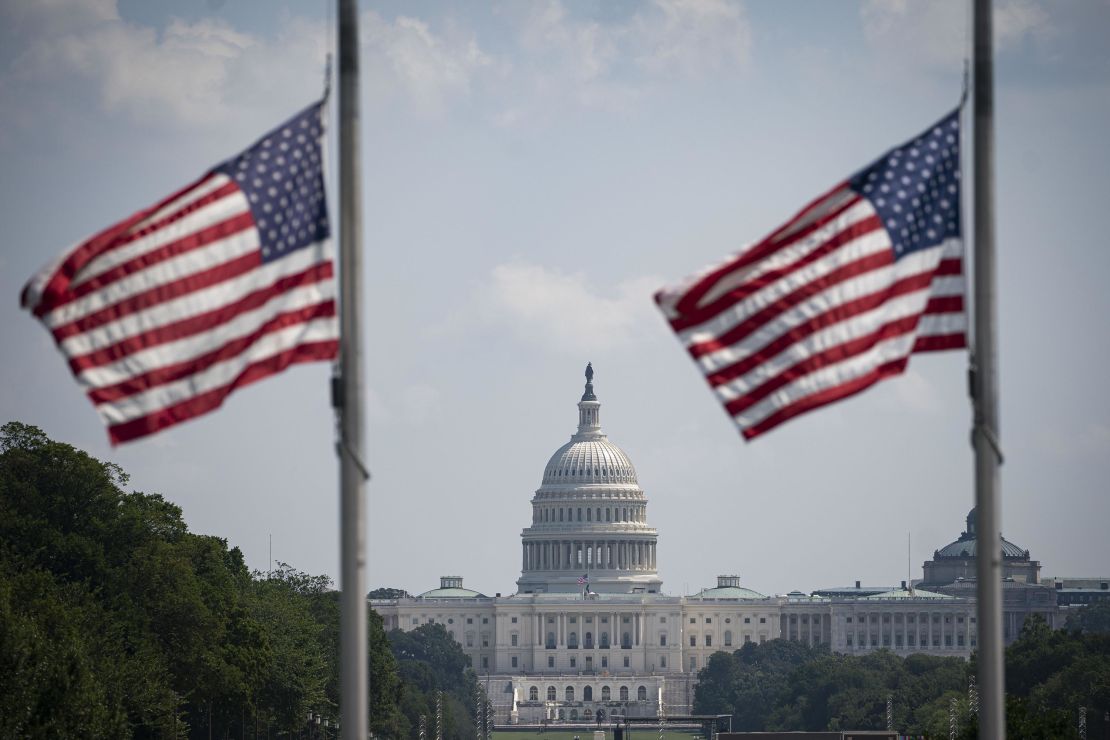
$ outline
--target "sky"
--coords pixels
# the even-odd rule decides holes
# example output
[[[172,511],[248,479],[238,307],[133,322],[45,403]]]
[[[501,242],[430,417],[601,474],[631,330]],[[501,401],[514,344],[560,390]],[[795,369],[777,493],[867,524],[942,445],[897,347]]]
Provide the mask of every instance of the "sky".
[[[659,568],[666,593],[691,593],[728,573],[768,595],[851,583],[896,584],[961,532],[974,496],[965,352],[915,356],[906,374],[744,443],[658,312],[651,295],[768,233],[822,192],[947,113],[958,103],[970,30],[964,2],[741,2],[689,0],[536,2],[382,2],[361,4],[364,257],[369,584],[422,592],[452,574],[483,593],[512,593],[520,573],[520,541],[546,461],[575,432],[585,364],[592,361],[604,430],[633,460],[659,538]],[[324,1],[0,0],[0,297],[0,420],[19,420],[129,471],[134,490],[161,494],[180,506],[192,531],[224,537],[262,571],[272,559],[338,579],[338,488],[326,364],[302,366],[234,394],[219,412],[115,449],[43,328],[17,306],[23,282],[65,248],[186,184],[319,96],[335,12]],[[1003,534],[1043,563],[1043,575],[1093,576],[1110,574],[1110,399],[1104,385],[1110,358],[1110,257],[1103,218],[1110,189],[1110,1],[999,0],[995,7],[998,292]],[[335,134],[328,139],[334,211]]]

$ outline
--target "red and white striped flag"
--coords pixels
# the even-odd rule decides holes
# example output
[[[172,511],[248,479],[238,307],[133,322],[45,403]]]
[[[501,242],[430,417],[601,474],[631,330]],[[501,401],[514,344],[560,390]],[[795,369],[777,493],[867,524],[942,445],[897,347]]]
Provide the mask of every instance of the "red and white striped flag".
[[[889,152],[800,211],[780,229],[717,266],[656,294],[657,304],[745,438],[749,440],[799,414],[859,392],[882,379],[905,371],[910,353],[966,347],[960,204],[959,109],[918,136]]]
[[[138,438],[216,409],[234,389],[279,372],[294,363],[333,359],[339,351],[335,291],[322,168],[322,101],[303,110],[242,153],[214,167],[196,182],[73,247],[31,279],[22,293],[22,305],[46,326],[107,427],[113,444]]]

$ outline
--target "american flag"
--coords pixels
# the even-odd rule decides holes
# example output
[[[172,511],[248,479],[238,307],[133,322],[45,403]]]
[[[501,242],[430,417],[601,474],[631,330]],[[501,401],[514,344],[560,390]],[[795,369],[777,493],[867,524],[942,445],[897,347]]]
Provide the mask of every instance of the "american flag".
[[[780,229],[713,268],[657,293],[657,304],[745,438],[750,440],[792,417],[856,393],[884,378],[904,372],[910,353],[966,347],[960,204],[959,108],[916,137],[894,149],[808,205]]]
[[[242,153],[214,167],[196,182],[73,247],[33,277],[24,289],[21,303],[48,328],[77,380],[107,426],[113,444],[142,437],[218,408],[233,390],[278,372],[294,363],[334,359],[338,349],[335,291],[322,169],[323,100],[301,111]]]
[[[589,581],[588,574],[578,577],[577,581],[579,585],[588,584]]]

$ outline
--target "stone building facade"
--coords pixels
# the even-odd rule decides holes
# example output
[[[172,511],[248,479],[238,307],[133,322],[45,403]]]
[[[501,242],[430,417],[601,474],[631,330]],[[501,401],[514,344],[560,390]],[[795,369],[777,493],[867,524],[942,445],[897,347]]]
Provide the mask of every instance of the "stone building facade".
[[[370,601],[388,629],[410,630],[427,623],[442,624],[470,658],[494,705],[496,723],[538,724],[607,721],[611,718],[690,714],[697,674],[713,653],[782,637],[857,655],[875,650],[968,657],[975,645],[974,601],[963,594],[944,594],[907,588],[872,591],[866,595],[826,596],[797,593],[769,597],[743,587],[737,575],[721,575],[716,586],[687,597],[666,595],[657,571],[657,530],[648,524],[647,499],[629,457],[602,432],[592,368],[587,366],[585,390],[578,404],[578,430],[549,460],[531,503],[532,519],[522,533],[521,575],[514,595],[490,597],[464,587],[461,576],[445,576],[439,587],[416,597]]]

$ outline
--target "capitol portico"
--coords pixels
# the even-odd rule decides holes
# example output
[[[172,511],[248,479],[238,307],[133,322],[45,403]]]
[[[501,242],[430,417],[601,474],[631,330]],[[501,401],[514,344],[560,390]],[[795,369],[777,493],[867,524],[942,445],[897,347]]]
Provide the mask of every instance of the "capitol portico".
[[[648,501],[630,458],[603,433],[591,365],[586,368],[586,385],[578,404],[578,429],[550,458],[531,501],[531,522],[522,532],[521,574],[514,595],[490,597],[464,587],[460,576],[444,576],[439,587],[410,598],[370,600],[387,629],[410,630],[427,623],[442,624],[462,648],[489,689],[497,723],[589,722],[617,716],[648,717],[690,714],[697,674],[714,652],[784,637],[854,655],[884,648],[900,654],[921,653],[968,658],[976,645],[975,601],[967,596],[915,589],[912,584],[868,590],[851,589],[767,596],[743,587],[739,575],[719,575],[716,586],[688,596],[666,595],[657,568],[657,530],[649,524]]]

